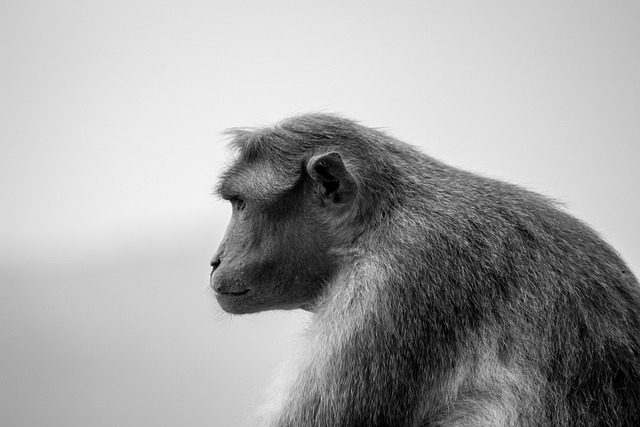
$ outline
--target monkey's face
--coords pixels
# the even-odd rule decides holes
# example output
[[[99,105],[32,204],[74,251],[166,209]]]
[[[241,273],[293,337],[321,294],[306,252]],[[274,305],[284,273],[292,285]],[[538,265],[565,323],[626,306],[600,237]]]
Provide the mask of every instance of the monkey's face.
[[[340,179],[326,166],[339,163],[344,168],[340,156],[333,156],[323,164],[317,158],[308,171],[301,171],[302,175],[291,187],[275,198],[255,197],[251,183],[255,182],[254,169],[246,167],[222,183],[220,193],[232,205],[232,217],[222,242],[212,261],[211,285],[222,308],[229,313],[240,314],[276,309],[310,308],[336,269],[338,263],[332,247],[335,241],[327,224],[328,215],[336,211],[333,205],[340,203],[342,208],[351,198],[346,190],[353,184]],[[323,183],[317,180],[324,180],[331,189],[326,190]]]
[[[231,200],[233,213],[224,238],[212,262],[213,269],[211,283],[220,306],[227,312],[238,314],[275,309],[292,309],[309,306],[321,291],[323,282],[330,276],[333,264],[324,247],[320,243],[321,230],[317,230],[311,219],[304,214],[304,209],[295,208],[285,201],[276,202],[274,206],[261,206],[258,202],[236,198]]]

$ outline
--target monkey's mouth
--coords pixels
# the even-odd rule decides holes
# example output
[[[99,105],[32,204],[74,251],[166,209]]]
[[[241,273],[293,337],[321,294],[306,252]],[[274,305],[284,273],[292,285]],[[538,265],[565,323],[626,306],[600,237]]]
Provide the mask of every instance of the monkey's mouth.
[[[248,309],[251,299],[250,289],[246,289],[241,291],[233,291],[227,290],[223,292],[217,292],[215,296],[218,303],[223,310],[231,314],[246,314],[255,310]]]
[[[242,291],[236,292],[231,291],[227,292],[227,295],[236,296],[241,296],[247,294],[249,291],[249,289],[247,289]]]
[[[216,292],[218,296],[235,296],[235,297],[244,295],[248,293],[249,291],[249,289],[244,289],[246,290],[238,291],[218,291]]]

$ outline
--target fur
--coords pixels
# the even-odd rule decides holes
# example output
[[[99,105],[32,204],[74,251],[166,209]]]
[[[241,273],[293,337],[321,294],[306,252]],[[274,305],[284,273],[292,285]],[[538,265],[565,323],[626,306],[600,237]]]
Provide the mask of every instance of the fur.
[[[385,134],[337,116],[313,113],[286,120],[271,128],[234,130],[232,144],[239,157],[222,179],[221,189],[251,164],[253,197],[275,201],[288,194],[309,195],[314,184],[304,173],[304,162],[315,154],[337,151],[356,182],[357,196],[351,204],[328,215],[323,205],[302,200],[318,222],[336,265],[309,307],[315,314],[298,355],[259,420],[261,426],[640,426],[640,285],[618,254],[591,229],[548,198],[514,185],[483,177],[448,166]]]

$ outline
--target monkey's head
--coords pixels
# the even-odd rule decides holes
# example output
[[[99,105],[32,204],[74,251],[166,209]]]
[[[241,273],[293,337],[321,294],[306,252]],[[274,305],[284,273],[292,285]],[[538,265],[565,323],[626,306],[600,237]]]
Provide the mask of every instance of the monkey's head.
[[[358,186],[342,155],[325,147],[310,147],[299,141],[279,139],[255,132],[235,131],[233,144],[239,153],[237,160],[222,176],[216,192],[232,206],[232,216],[222,242],[212,260],[211,286],[221,307],[229,313],[240,314],[276,309],[311,308],[338,267],[340,260],[340,247],[345,240],[345,224],[351,220],[358,193]]]

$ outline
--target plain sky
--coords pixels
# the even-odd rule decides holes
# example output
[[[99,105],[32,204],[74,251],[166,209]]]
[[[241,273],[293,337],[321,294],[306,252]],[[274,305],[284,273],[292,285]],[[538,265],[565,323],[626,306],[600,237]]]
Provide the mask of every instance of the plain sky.
[[[240,426],[260,400],[260,392],[306,320],[304,313],[277,313],[235,318],[222,315],[208,292],[208,261],[220,241],[230,210],[210,194],[225,159],[223,131],[227,127],[268,124],[294,114],[311,111],[338,112],[368,125],[382,128],[450,164],[526,186],[562,201],[570,211],[590,224],[617,248],[637,274],[640,270],[639,184],[640,122],[640,4],[636,1],[239,1],[79,1],[4,0],[0,12],[0,424],[14,426]]]

